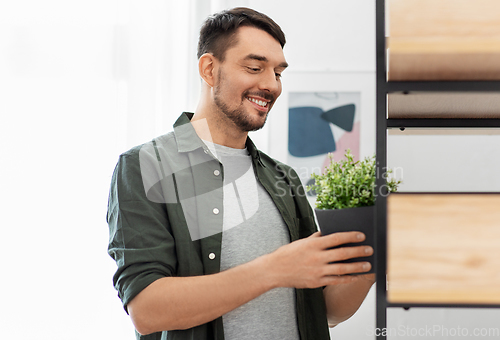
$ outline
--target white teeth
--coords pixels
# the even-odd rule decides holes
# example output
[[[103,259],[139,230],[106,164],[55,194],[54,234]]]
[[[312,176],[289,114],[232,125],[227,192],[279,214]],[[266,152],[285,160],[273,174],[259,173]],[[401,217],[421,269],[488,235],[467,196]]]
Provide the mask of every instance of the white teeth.
[[[249,100],[263,107],[266,107],[267,106],[267,102],[254,99],[255,98],[249,98],[247,97]]]

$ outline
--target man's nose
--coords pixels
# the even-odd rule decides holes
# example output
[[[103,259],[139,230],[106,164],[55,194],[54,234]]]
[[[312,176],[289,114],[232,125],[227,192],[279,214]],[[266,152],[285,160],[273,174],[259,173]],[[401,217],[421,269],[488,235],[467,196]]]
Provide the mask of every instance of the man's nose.
[[[279,80],[276,76],[274,70],[271,70],[267,71],[263,74],[259,85],[261,90],[266,90],[272,93],[277,96],[278,96],[281,88],[281,85]]]

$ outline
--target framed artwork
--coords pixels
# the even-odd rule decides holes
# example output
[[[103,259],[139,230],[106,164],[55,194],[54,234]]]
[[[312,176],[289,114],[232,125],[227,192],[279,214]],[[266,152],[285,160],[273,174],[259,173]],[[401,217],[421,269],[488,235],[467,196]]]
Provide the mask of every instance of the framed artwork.
[[[338,73],[291,72],[283,77],[283,91],[282,96],[276,103],[268,118],[269,130],[268,151],[271,156],[284,162],[293,167],[304,185],[312,184],[311,173],[321,173],[329,161],[328,153],[332,153],[334,159],[339,160],[343,158],[346,150],[350,149],[356,160],[375,154],[375,72]]]

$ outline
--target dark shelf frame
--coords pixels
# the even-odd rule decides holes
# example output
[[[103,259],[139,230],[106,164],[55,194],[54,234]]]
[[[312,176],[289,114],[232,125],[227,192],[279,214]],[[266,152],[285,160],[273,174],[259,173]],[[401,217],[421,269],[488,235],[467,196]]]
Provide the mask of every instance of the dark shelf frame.
[[[386,97],[388,88],[386,78],[386,49],[385,26],[385,0],[376,0],[376,155],[377,173],[382,173],[380,172],[387,162],[387,121],[386,117],[387,105]],[[387,284],[386,278],[387,236],[386,226],[387,204],[386,196],[379,194],[376,199],[375,220],[375,257],[376,287],[376,329],[383,330],[387,328],[387,309],[388,305],[386,288]],[[381,175],[376,181],[377,189],[383,187],[384,183],[384,179]],[[383,331],[376,335],[376,339],[387,339]]]
[[[417,119],[398,119],[390,118],[386,120],[386,128],[398,128],[402,129],[407,128],[500,128],[500,119],[443,119],[435,118],[429,119],[425,118]]]
[[[500,81],[387,81],[385,22],[385,0],[376,0],[376,151],[377,173],[383,173],[383,169],[387,163],[387,128],[500,128],[500,119],[387,119],[387,94],[394,92],[410,92],[414,91],[425,92],[500,92]],[[500,308],[500,305],[490,304],[431,304],[409,303],[388,303],[386,290],[387,284],[386,278],[387,260],[387,196],[377,190],[375,226],[375,269],[377,282],[376,287],[376,327],[381,330],[387,328],[387,308],[392,307],[404,308],[404,309],[424,307],[441,308]],[[381,175],[376,181],[377,188],[383,188],[384,180]],[[378,334],[376,339],[387,339],[386,335]]]

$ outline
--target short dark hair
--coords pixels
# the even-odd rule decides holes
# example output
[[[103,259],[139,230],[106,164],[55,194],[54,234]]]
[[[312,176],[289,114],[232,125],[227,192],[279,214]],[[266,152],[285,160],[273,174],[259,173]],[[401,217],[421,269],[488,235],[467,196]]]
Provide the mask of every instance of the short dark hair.
[[[238,28],[242,26],[251,26],[263,30],[268,33],[279,42],[283,49],[286,42],[285,35],[278,24],[266,15],[249,8],[242,7],[238,7],[217,13],[207,18],[200,31],[197,55],[198,59],[205,53],[211,53],[221,61],[224,61],[225,53],[228,49],[237,43],[235,35]]]

